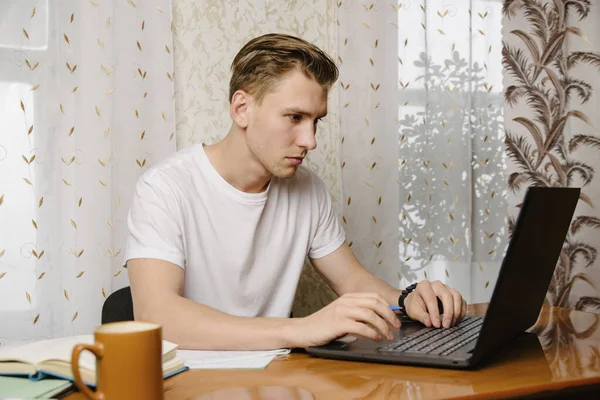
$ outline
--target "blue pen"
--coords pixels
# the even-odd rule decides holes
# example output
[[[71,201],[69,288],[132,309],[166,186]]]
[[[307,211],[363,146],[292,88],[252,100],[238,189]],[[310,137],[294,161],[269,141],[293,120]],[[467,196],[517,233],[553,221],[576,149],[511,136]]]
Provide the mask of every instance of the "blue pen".
[[[439,312],[441,314],[443,314],[443,305],[440,299],[438,298],[437,300]],[[402,309],[402,307],[393,305],[389,305],[389,308],[393,311],[401,311]]]

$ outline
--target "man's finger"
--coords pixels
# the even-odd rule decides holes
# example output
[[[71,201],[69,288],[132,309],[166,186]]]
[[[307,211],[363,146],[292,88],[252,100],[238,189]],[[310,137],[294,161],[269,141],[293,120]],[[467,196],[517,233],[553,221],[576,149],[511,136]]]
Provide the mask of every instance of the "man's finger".
[[[424,305],[422,306],[416,307],[411,309],[411,316],[410,314],[411,319],[416,320],[420,322],[424,325],[428,327],[432,327],[431,319],[428,312],[425,309]],[[417,299],[414,300],[417,301]]]
[[[443,289],[439,289],[436,291],[437,297],[441,299],[443,307],[443,325],[446,329],[451,326],[453,322],[455,313],[454,312],[454,299],[449,289],[445,287]]]
[[[374,328],[380,332],[381,336],[385,337],[390,340],[393,340],[393,335],[388,325],[384,319],[379,316],[376,312],[368,308],[355,307],[357,308],[349,308],[348,313],[349,318],[362,323],[370,325]]]
[[[460,319],[462,320],[466,316],[467,308],[467,304],[465,300],[463,298],[462,301],[462,310]]]
[[[353,321],[348,324],[348,328],[345,330],[351,335],[355,335],[370,339],[374,341],[381,341],[382,337],[376,330],[369,326],[359,322]]]
[[[454,317],[453,315],[452,325],[454,325],[462,319],[461,315],[462,313],[462,307],[463,301],[462,297],[459,292],[451,288],[451,292],[453,297],[454,303]]]
[[[439,281],[437,281],[432,284],[432,288],[436,296],[440,299],[442,303],[443,313],[443,320],[442,327],[448,328],[453,325],[453,322],[455,318],[454,306],[454,300],[452,290],[454,289],[451,289]]]
[[[400,327],[400,322],[397,316],[389,307],[381,296],[374,297],[366,296],[360,296],[353,299],[355,305],[364,308],[368,308],[372,310],[378,314],[382,318],[390,324],[396,327]]]
[[[437,302],[437,297],[432,288],[432,284],[427,281],[422,281],[417,287],[416,293],[421,297],[427,309],[432,325],[438,329],[441,325],[440,316],[438,307]],[[443,307],[446,307],[445,303]]]

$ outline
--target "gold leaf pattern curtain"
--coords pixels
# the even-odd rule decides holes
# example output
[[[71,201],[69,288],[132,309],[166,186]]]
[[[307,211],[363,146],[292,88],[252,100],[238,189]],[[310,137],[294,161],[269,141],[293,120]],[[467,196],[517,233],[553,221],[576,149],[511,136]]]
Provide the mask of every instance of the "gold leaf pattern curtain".
[[[413,0],[393,2],[338,2],[338,48],[340,72],[340,113],[343,222],[352,248],[363,264],[378,276],[393,285],[401,287],[424,278],[442,281],[460,290],[469,302],[489,300],[506,245],[507,225],[505,162],[503,143],[501,40],[502,3],[498,1],[449,2],[440,0]]]
[[[548,302],[553,305],[594,312],[600,311],[600,264],[597,256],[600,245],[600,214],[597,208],[600,191],[600,181],[597,176],[600,165],[599,105],[600,73],[600,45],[597,40],[600,35],[600,3],[588,0],[571,1],[561,0],[513,1],[506,0],[504,4],[505,17],[503,23],[505,80],[506,84],[506,148],[508,153],[509,199],[511,220],[515,218],[527,186],[581,187],[582,194],[547,296]]]
[[[129,203],[138,176],[151,165],[175,151],[175,124],[170,1],[52,0],[8,0],[0,4],[0,344],[88,332],[100,323],[101,304],[112,291],[128,284],[126,271],[122,268],[122,252],[126,235],[126,220]]]

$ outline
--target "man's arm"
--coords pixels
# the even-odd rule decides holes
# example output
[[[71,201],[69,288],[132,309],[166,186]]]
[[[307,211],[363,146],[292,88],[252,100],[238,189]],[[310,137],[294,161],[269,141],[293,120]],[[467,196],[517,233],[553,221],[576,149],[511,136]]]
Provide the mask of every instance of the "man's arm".
[[[197,303],[183,297],[184,271],[178,266],[166,261],[155,259],[131,259],[127,264],[134,306],[135,319],[152,322],[162,325],[163,331],[163,338],[177,344],[185,349],[222,350],[247,350],[295,347],[294,336],[287,318],[256,318],[236,317]]]
[[[183,293],[184,274],[182,269],[174,264],[159,259],[133,259],[128,261],[128,271],[133,299],[135,319],[152,322],[162,325],[164,338],[179,345],[182,349],[227,350],[248,350],[305,347],[323,344],[349,333],[381,341],[382,337],[392,338],[387,322],[399,327],[399,322],[382,297],[374,293],[349,295],[337,300],[315,313],[305,318],[258,318],[236,317],[184,298]]]
[[[347,293],[371,292],[378,293],[386,300],[389,305],[397,305],[401,291],[394,288],[382,280],[374,276],[362,266],[348,245],[345,243],[332,253],[320,259],[311,259],[312,264],[316,269],[325,279],[335,292],[340,296]]]
[[[344,243],[340,248],[323,258],[311,260],[313,265],[338,295],[366,292],[378,293],[386,300],[388,305],[397,305],[401,291],[394,288],[372,274],[361,265],[348,245]],[[466,312],[466,304],[459,293],[438,281],[434,282],[423,281],[418,284],[416,291],[410,294],[405,300],[405,304],[409,316],[413,319],[418,320],[427,326],[441,327],[443,321],[443,327],[448,327],[461,320]],[[441,299],[444,309],[444,320],[440,322],[440,316],[437,303],[437,298]]]

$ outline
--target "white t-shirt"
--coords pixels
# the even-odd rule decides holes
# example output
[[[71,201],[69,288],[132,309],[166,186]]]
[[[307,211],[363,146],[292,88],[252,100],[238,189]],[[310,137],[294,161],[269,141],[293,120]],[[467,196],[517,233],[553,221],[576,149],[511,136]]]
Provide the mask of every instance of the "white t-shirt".
[[[125,261],[136,258],[151,258],[165,260],[183,268],[185,274],[184,297],[236,316],[288,317],[290,312],[305,258],[322,258],[342,246],[345,239],[344,231],[334,211],[328,191],[322,180],[307,168],[300,166],[293,177],[285,179],[272,178],[266,191],[257,194],[239,191],[222,178],[207,158],[203,145],[199,144],[185,149],[144,173],[137,183],[128,218],[129,233],[124,257]]]

